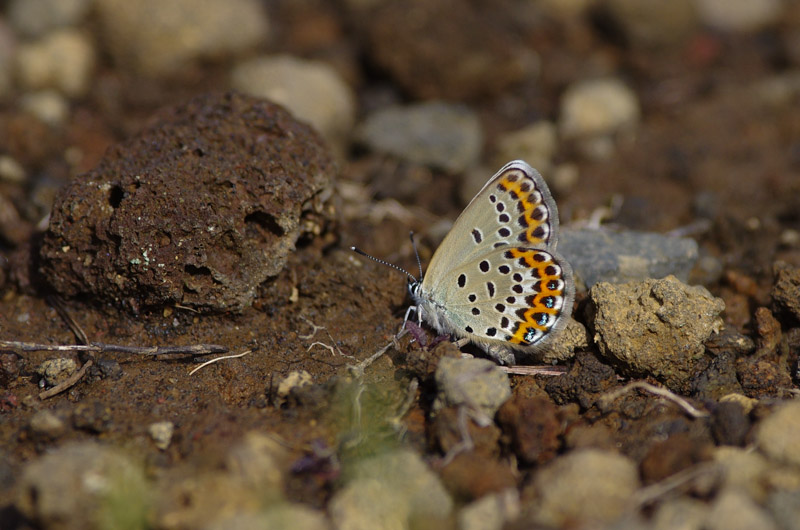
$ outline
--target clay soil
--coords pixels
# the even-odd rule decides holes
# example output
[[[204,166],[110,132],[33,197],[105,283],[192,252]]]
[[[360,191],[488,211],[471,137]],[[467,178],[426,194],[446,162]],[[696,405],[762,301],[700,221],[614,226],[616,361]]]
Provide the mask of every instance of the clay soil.
[[[18,517],[13,507],[16,479],[27,462],[67,440],[96,439],[137,452],[152,471],[180,466],[213,468],[230,445],[251,429],[274,433],[290,448],[293,463],[316,456],[320,447],[341,448],[343,431],[336,402],[353,366],[386,345],[400,326],[407,303],[404,276],[353,255],[348,249],[353,244],[412,270],[416,266],[406,234],[416,230],[424,263],[440,239],[434,221],[454,219],[464,206],[457,192],[461,176],[405,166],[356,150],[340,162],[338,180],[367,186],[377,198],[399,196],[402,206],[427,213],[408,223],[391,216],[352,215],[340,202],[336,221],[322,236],[302,243],[279,274],[262,285],[255,303],[240,314],[199,314],[180,307],[164,307],[135,313],[85,297],[57,300],[29,269],[38,238],[0,241],[3,283],[0,287],[0,339],[67,346],[80,341],[64,316],[71,318],[91,342],[131,346],[222,345],[232,353],[252,352],[190,372],[201,360],[185,354],[160,357],[114,352],[68,354],[42,351],[4,353],[4,378],[0,383],[0,517]],[[789,37],[779,26],[754,35],[722,35],[708,31],[669,46],[635,46],[625,40],[618,30],[589,19],[556,23],[535,35],[544,70],[532,94],[530,84],[508,86],[501,94],[469,95],[468,104],[480,113],[490,153],[495,136],[539,118],[556,118],[559,94],[568,83],[581,78],[590,59],[614,63],[639,96],[644,113],[635,140],[621,143],[613,157],[590,161],[566,144],[559,149],[558,159],[579,165],[580,185],[557,197],[563,224],[586,218],[617,194],[625,200],[612,221],[621,227],[649,231],[681,230],[698,240],[702,253],[721,264],[721,274],[697,276],[711,292],[727,301],[726,325],[758,341],[753,316],[757,307],[771,307],[772,267],[778,259],[800,267],[800,245],[786,236],[800,230],[800,106],[797,99],[775,106],[754,96],[754,86],[800,59],[786,54]],[[66,131],[55,134],[10,106],[0,112],[5,147],[35,175],[62,181],[93,168],[107,147],[134,134],[156,110],[205,91],[225,88],[225,64],[211,64],[165,80],[139,79],[106,64],[88,98],[77,103]],[[444,454],[428,423],[436,358],[454,353],[446,343],[427,353],[405,339],[365,371],[369,400],[391,410],[399,408],[411,380],[421,382],[405,419],[404,441],[434,460]],[[324,44],[303,42],[292,16],[278,42],[283,51],[320,57],[327,48],[357,88],[362,110],[383,98],[413,99],[407,87],[396,86],[381,69],[365,68],[355,50],[363,42],[346,30],[343,14],[319,6],[315,22],[340,30],[326,33]],[[623,421],[609,421],[581,395],[591,384],[569,392],[553,390],[548,376],[511,376],[515,392],[546,397],[550,388],[566,422],[587,426],[603,422],[604,440],[614,440],[630,454],[643,459],[651,447],[649,427],[623,431]],[[94,364],[74,386],[56,396],[42,401],[35,368],[47,359],[68,356]],[[336,472],[289,472],[288,498],[322,507],[334,487]],[[28,421],[40,409],[50,409],[71,419],[66,432],[56,440],[34,436]],[[290,372],[308,371],[315,385],[284,398],[277,395],[277,383]],[[173,421],[176,432],[167,450],[157,450],[146,431],[151,422]],[[429,184],[400,192],[387,185],[398,172],[423,172]],[[797,382],[779,377],[777,383],[749,390],[753,398],[780,398]],[[591,348],[565,369],[590,370],[611,386]],[[632,396],[626,413],[641,418],[656,399]],[[34,204],[34,198],[6,183],[3,192],[20,204]],[[67,146],[78,147],[84,157],[71,167],[63,157]],[[777,315],[784,331],[798,325],[789,316]],[[698,446],[712,439],[686,430]],[[779,362],[792,367],[798,352],[791,352]],[[585,293],[579,293],[576,316],[579,321]],[[478,495],[461,483],[465,498]],[[397,433],[384,426],[386,439]],[[667,417],[683,416],[673,409]]]

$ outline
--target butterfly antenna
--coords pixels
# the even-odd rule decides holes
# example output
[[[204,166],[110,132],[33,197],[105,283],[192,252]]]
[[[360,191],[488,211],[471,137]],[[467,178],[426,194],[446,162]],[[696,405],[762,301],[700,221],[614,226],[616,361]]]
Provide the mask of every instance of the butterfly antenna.
[[[410,231],[409,235],[415,254],[418,265],[420,276],[421,279],[423,276],[420,257],[418,251],[414,238],[414,232]]]
[[[396,265],[370,255],[361,250],[354,246],[350,246],[351,250],[378,263],[388,266],[397,270],[407,275],[407,277],[411,279],[415,282],[419,281],[412,275],[404,269]]]

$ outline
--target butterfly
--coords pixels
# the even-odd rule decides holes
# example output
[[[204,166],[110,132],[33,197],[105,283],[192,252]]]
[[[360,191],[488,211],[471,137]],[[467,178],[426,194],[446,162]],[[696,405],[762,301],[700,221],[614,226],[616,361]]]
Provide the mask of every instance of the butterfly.
[[[574,285],[571,265],[557,252],[559,218],[556,204],[542,176],[524,161],[516,160],[507,164],[491,177],[458,217],[450,231],[434,253],[426,273],[419,280],[407,272],[409,293],[415,304],[410,310],[440,333],[459,339],[460,344],[472,341],[500,364],[515,364],[517,355],[527,355],[540,351],[567,322],[574,299]]]

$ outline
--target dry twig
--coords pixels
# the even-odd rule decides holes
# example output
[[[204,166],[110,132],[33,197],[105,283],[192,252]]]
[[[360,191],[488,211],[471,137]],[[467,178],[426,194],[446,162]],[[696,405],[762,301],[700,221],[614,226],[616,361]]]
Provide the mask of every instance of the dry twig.
[[[71,315],[67,310],[62,300],[55,296],[49,296],[47,299],[49,303],[53,306],[64,321],[75,335],[78,341],[82,344],[88,344],[89,342],[87,335],[78,323],[73,319]]]
[[[84,363],[82,367],[67,379],[61,383],[51,388],[40,393],[38,398],[44,400],[56,395],[66,390],[74,385],[83,377],[86,372],[93,364],[93,360],[89,359]]]
[[[563,375],[566,371],[566,367],[560,366],[545,365],[535,366],[520,366],[517,365],[513,366],[499,366],[499,368],[508,374],[515,375],[533,375],[556,376]]]
[[[201,344],[181,346],[129,346],[108,344],[96,342],[83,345],[56,345],[16,341],[8,341],[0,340],[0,347],[22,352],[37,351],[44,351],[106,353],[123,353],[139,355],[159,356],[172,354],[203,355],[225,353],[229,350],[223,346],[211,344]]]

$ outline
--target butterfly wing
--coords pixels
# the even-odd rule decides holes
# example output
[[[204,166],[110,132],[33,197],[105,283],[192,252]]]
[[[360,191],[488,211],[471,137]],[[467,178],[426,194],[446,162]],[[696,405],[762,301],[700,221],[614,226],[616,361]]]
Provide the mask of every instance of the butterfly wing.
[[[524,161],[517,160],[507,164],[491,177],[463,211],[433,256],[424,280],[424,286],[430,291],[438,290],[439,284],[452,274],[452,267],[470,262],[494,249],[506,246],[520,246],[555,250],[558,228],[558,213],[556,204],[542,176]]]
[[[574,290],[571,265],[553,250],[513,246],[491,249],[476,259],[456,266],[449,270],[446,278],[435,292],[423,292],[423,296],[429,296],[433,306],[443,308],[443,319],[448,331],[460,337],[466,337],[485,348],[494,346],[533,352],[540,348],[555,331],[564,327],[572,309]]]

